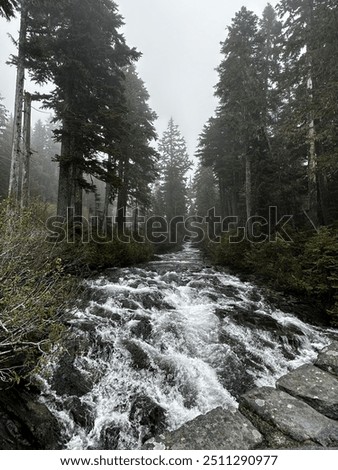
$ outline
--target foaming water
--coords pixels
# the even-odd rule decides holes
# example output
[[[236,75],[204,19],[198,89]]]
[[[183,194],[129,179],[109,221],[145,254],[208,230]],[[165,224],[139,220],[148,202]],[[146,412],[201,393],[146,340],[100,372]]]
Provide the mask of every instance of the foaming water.
[[[314,359],[318,351],[329,343],[334,332],[306,324],[290,312],[284,312],[270,305],[257,287],[232,275],[204,266],[198,251],[187,244],[181,252],[163,255],[157,260],[141,267],[109,270],[103,276],[88,283],[89,299],[86,307],[76,312],[70,323],[72,334],[71,347],[59,352],[59,359],[48,365],[44,379],[45,391],[43,397],[44,402],[64,425],[65,446],[70,449],[135,449],[155,434],[166,429],[173,430],[200,414],[220,406],[226,409],[236,407],[238,395],[255,386],[274,385],[276,379],[288,371]],[[70,383],[60,384],[66,375]]]

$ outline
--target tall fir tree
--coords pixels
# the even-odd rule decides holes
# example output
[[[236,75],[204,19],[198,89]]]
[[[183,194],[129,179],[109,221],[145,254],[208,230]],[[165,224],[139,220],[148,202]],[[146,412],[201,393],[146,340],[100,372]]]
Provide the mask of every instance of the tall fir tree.
[[[151,196],[151,190],[150,185],[154,182],[156,175],[157,152],[152,145],[157,137],[154,125],[154,122],[157,117],[148,105],[149,95],[142,80],[139,77],[133,64],[125,70],[125,79],[124,83],[126,104],[125,123],[126,131],[121,138],[119,146],[119,157],[117,162],[118,174],[118,216],[117,220],[120,228],[127,210],[128,199],[141,208],[149,207]]]
[[[161,180],[161,190],[164,207],[163,208],[165,216],[169,222],[177,216],[185,216],[187,213],[187,172],[191,167],[191,163],[188,155],[185,141],[178,127],[171,118],[168,124],[167,130],[163,134],[162,138],[159,143],[159,151],[160,155],[159,168]]]
[[[29,11],[27,53],[27,64],[35,82],[42,83],[52,81],[54,87],[49,98],[45,99],[45,106],[53,109],[56,122],[62,122],[56,133],[61,143],[60,168],[58,198],[58,215],[66,216],[67,207],[73,207],[77,216],[82,214],[82,188],[90,188],[84,177],[84,173],[104,175],[105,171],[100,152],[111,153],[115,143],[113,138],[107,143],[107,136],[112,137],[110,130],[114,128],[114,137],[118,133],[118,129],[122,124],[124,104],[122,68],[139,55],[128,47],[119,30],[123,23],[115,3],[110,0],[64,0],[58,3],[47,0],[40,4],[31,3]]]

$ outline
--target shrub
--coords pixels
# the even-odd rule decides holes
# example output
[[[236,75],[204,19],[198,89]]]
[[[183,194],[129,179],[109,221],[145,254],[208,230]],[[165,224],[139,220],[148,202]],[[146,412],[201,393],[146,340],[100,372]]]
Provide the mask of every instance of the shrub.
[[[57,247],[45,242],[46,235],[44,221],[45,209],[39,204],[33,204],[30,208],[19,213],[10,207],[6,201],[0,204],[0,228],[1,232],[0,245],[0,380],[5,381],[18,380],[22,377],[26,377],[37,365],[40,357],[45,354],[60,336],[63,330],[62,317],[74,295],[75,287],[74,279],[64,273],[64,266],[59,256]]]
[[[259,244],[253,244],[245,240],[237,244],[229,243],[229,235],[223,238],[220,243],[210,243],[206,251],[216,263],[228,266],[242,272],[249,272],[263,277],[272,287],[303,296],[322,304],[326,311],[332,318],[333,323],[338,323],[338,239],[336,229],[324,227],[318,233],[296,232],[290,234],[293,241],[287,242],[279,239],[275,242],[266,242]]]

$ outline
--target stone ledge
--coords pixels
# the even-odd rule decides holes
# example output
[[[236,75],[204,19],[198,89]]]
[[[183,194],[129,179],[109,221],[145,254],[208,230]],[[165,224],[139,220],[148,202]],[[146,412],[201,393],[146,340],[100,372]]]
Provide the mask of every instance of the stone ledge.
[[[320,352],[316,361],[314,365],[320,368],[337,376],[338,376],[338,342],[334,342],[326,347]]]
[[[288,448],[293,442],[300,444],[317,443],[324,447],[338,446],[338,423],[321,414],[303,401],[296,398],[283,391],[268,387],[263,387],[252,390],[241,397],[239,407],[241,412],[250,418],[260,431],[266,434],[262,423],[268,423],[271,433],[281,434],[286,437],[284,444],[281,439],[281,445]]]
[[[303,400],[319,412],[332,419],[338,419],[338,378],[327,372],[313,365],[304,365],[282,377],[276,382],[277,388],[282,390],[295,397]]]
[[[219,407],[204,415],[200,415],[193,420],[185,424],[177,430],[165,433],[145,443],[143,449],[196,450],[227,450],[256,449],[263,441],[263,437],[247,418],[244,417],[239,411],[235,410],[225,411]]]

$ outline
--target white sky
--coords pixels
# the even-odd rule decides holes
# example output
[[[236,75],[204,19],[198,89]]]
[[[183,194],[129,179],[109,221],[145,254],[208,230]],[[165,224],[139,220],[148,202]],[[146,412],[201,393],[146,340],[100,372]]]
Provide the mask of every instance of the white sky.
[[[150,95],[150,105],[159,117],[156,126],[160,137],[172,116],[186,140],[190,157],[194,154],[198,137],[205,123],[213,113],[217,102],[213,95],[214,87],[218,80],[215,69],[221,61],[220,44],[226,37],[226,28],[236,13],[243,5],[260,16],[268,1],[263,0],[116,0],[120,12],[125,20],[124,32],[128,45],[136,48],[143,54],[138,64],[138,71],[146,86]],[[15,70],[5,64],[10,54],[15,53],[15,49],[7,35],[8,32],[17,38],[18,21],[14,20],[10,23],[0,18],[0,93],[5,99],[4,104],[12,112],[15,83]],[[45,118],[43,114],[35,113],[32,119]],[[272,5],[276,5],[276,0],[269,0]]]

